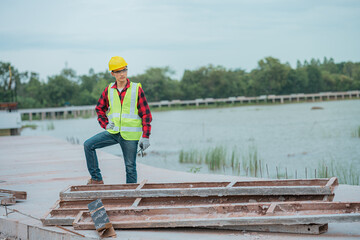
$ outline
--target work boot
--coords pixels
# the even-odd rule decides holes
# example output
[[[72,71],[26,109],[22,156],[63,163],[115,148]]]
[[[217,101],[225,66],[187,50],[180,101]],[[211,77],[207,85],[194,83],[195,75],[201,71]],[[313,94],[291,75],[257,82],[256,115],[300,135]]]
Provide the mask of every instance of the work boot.
[[[87,183],[87,185],[98,184],[104,184],[103,180],[97,180],[89,179]]]

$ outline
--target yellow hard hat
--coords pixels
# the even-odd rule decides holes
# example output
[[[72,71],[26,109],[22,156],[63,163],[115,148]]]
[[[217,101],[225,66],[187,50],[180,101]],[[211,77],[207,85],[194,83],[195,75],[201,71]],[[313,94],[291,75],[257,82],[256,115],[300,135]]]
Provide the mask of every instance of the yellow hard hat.
[[[112,71],[116,70],[120,70],[126,67],[127,65],[126,60],[125,62],[124,58],[117,56],[115,56],[111,58],[109,62],[109,70]]]

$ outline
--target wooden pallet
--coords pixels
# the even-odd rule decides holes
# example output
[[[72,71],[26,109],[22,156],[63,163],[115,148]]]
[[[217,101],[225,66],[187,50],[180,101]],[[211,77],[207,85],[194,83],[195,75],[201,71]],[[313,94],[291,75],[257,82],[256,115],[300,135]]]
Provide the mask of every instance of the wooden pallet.
[[[131,197],[137,198],[150,197],[172,197],[195,196],[199,196],[203,197],[212,196],[274,196],[295,195],[293,196],[308,195],[320,195],[324,196],[325,200],[331,200],[333,197],[333,190],[338,184],[337,178],[329,179],[293,180],[252,181],[226,182],[205,182],[183,183],[148,183],[144,182],[139,184],[96,185],[72,186],[60,193],[60,200],[89,199],[95,199],[99,198],[104,199],[108,198]]]
[[[285,203],[253,203],[223,204],[203,206],[179,207],[166,207],[160,208],[148,207],[133,209],[121,209],[107,210],[107,213],[115,229],[152,228],[196,227],[214,227],[252,225],[258,226],[269,225],[280,225],[325,224],[335,222],[351,222],[360,221],[360,202],[287,202]],[[76,218],[73,224],[75,229],[95,229],[89,213],[85,211],[81,211]]]

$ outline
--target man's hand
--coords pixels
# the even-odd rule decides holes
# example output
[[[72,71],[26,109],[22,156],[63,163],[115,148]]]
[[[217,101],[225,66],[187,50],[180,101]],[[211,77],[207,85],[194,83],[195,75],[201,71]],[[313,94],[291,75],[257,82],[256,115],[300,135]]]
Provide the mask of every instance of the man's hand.
[[[111,130],[115,127],[115,126],[114,122],[112,122],[108,123],[108,125],[106,126],[106,130],[112,129]]]
[[[147,149],[150,145],[149,139],[147,138],[141,138],[139,142],[139,145],[142,150],[143,150]]]

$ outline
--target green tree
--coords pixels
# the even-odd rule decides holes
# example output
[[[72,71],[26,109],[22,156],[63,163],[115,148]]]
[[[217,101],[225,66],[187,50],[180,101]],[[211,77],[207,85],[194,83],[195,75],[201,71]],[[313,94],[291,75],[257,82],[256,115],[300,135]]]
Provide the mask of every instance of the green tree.
[[[179,89],[179,83],[177,80],[173,80],[170,76],[174,73],[168,66],[163,68],[150,68],[146,70],[144,74],[137,75],[130,78],[131,81],[137,82],[141,83],[145,93],[148,101],[156,101],[178,99],[181,97],[181,93]]]
[[[69,104],[71,105],[74,104],[72,101],[75,94],[79,94],[78,89],[79,91],[79,86],[74,82],[67,78],[68,75],[64,74],[66,75],[59,75],[53,76],[48,78],[48,83],[46,84],[44,94],[46,102],[43,103],[47,107],[56,107],[63,106]]]
[[[111,82],[116,81],[112,79],[107,79],[101,78],[95,85],[91,93],[91,97],[97,101],[100,97],[102,93],[105,89]]]
[[[326,71],[322,71],[321,73],[323,81],[323,91],[333,91],[338,88],[337,87],[336,78],[335,79],[334,74],[330,74],[332,73]]]
[[[288,64],[281,64],[279,60],[272,57],[268,57],[258,62],[258,68],[254,70],[250,73],[252,80],[253,78],[257,94],[259,95],[266,94],[264,95],[275,94],[280,94],[284,91],[282,89],[285,87],[289,88],[288,83],[288,74],[291,68]]]
[[[327,59],[325,56],[323,62],[320,66],[321,70],[326,71],[330,73],[338,73],[338,68],[335,63],[333,58]]]
[[[232,96],[237,96],[244,95],[247,89],[246,82],[246,72],[240,69],[232,70],[226,70],[223,66],[219,66],[207,65],[209,66],[204,66],[192,71],[188,70],[185,71],[180,83],[180,88],[182,89],[184,98],[186,99],[209,98],[224,98]]]
[[[0,62],[0,101],[5,102],[16,102],[17,100],[17,94],[19,87],[21,90],[21,82],[22,80],[27,78],[27,72],[20,72],[8,62]],[[10,75],[10,71],[11,73],[11,78]]]
[[[306,65],[306,70],[308,77],[308,84],[307,88],[308,92],[313,93],[315,93],[323,91],[324,87],[321,71],[317,65],[308,65],[307,67]]]
[[[26,83],[22,83],[21,85],[21,89],[19,92],[18,100],[19,104],[19,108],[39,108],[43,107],[44,101],[44,84],[40,82],[38,73],[31,72],[33,73],[30,73],[30,78],[28,82]]]

